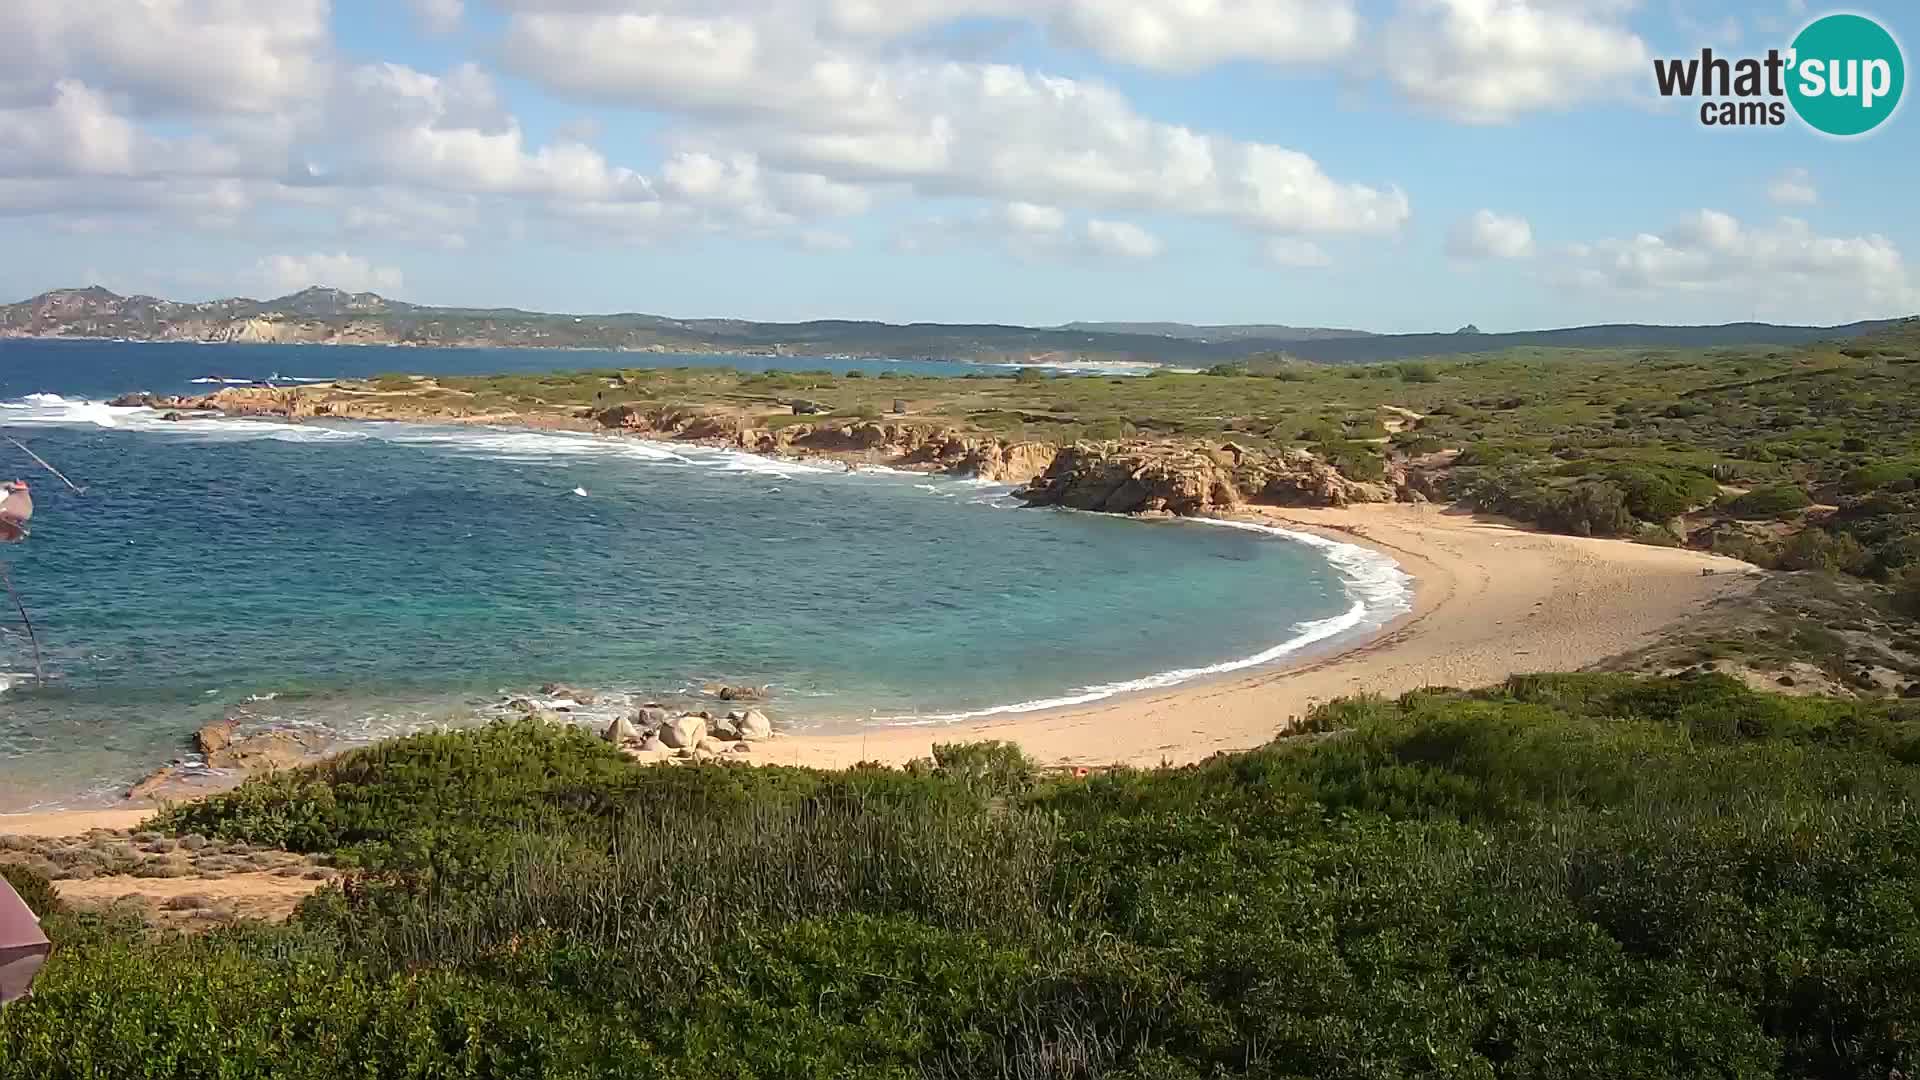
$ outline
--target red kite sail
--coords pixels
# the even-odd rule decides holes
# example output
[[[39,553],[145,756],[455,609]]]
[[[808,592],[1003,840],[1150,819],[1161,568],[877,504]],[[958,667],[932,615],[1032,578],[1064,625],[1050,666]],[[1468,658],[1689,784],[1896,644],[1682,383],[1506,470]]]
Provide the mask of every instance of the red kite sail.
[[[4,498],[0,498],[0,542],[13,543],[25,540],[29,532],[28,526],[33,513],[33,503],[28,486],[24,481],[15,480],[0,488],[6,492]]]
[[[0,1005],[25,996],[34,977],[44,963],[51,950],[50,943],[40,928],[37,918],[4,878],[0,876]]]

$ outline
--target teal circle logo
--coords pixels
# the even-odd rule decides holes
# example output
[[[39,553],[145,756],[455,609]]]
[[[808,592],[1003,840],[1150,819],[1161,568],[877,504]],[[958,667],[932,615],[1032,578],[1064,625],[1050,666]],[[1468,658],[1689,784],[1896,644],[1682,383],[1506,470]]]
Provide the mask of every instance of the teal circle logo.
[[[1904,61],[1898,44],[1889,32],[1872,19],[1852,14],[1836,14],[1823,17],[1806,26],[1792,42],[1793,58],[1787,93],[1795,111],[1809,126],[1829,135],[1844,137],[1862,135],[1878,127],[1896,111],[1904,86]]]

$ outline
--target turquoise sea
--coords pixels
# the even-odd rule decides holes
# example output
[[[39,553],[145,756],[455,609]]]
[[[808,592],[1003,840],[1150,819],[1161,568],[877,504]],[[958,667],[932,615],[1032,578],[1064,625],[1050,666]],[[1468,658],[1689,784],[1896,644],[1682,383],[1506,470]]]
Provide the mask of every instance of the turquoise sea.
[[[182,346],[0,341],[0,432],[23,441],[88,490],[72,494],[7,443],[0,443],[0,471],[30,480],[38,506],[30,541],[0,550],[33,617],[51,679],[38,685],[16,616],[0,616],[0,811],[111,800],[144,771],[182,756],[195,727],[233,712],[253,726],[307,725],[345,743],[441,723],[478,723],[550,679],[611,692],[603,713],[633,699],[691,693],[710,680],[773,684],[775,722],[790,729],[916,723],[1090,699],[1282,659],[1363,636],[1406,609],[1407,581],[1389,561],[1351,546],[1229,527],[1019,509],[1005,489],[967,479],[837,471],[723,451],[613,437],[403,424],[288,424],[235,418],[164,423],[148,410],[109,408],[102,399],[129,390],[181,391],[201,377],[330,376],[393,370],[476,371],[690,362],[638,354]],[[752,364],[820,367],[819,360],[750,359]]]

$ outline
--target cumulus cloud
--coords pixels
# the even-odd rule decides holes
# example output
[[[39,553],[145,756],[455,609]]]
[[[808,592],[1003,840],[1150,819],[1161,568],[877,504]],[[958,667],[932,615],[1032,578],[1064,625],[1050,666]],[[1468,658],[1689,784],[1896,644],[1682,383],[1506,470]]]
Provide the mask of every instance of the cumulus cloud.
[[[1565,250],[1556,275],[1569,284],[1592,290],[1641,296],[1684,295],[1726,296],[1745,309],[1761,304],[1777,318],[1796,317],[1785,313],[1808,312],[1802,316],[1819,322],[1835,314],[1862,318],[1909,313],[1920,308],[1920,293],[1897,246],[1884,235],[1827,236],[1818,233],[1805,221],[1785,216],[1772,224],[1750,225],[1718,210],[1699,210],[1662,231],[1575,245]]]
[[[0,36],[0,95],[37,87],[62,77],[79,78],[110,91],[131,94],[147,109],[214,113],[271,113],[316,94],[326,84],[329,0],[167,0],[158,3],[121,0],[7,0],[6,33]]]
[[[1127,222],[1090,219],[1085,224],[1085,241],[1091,251],[1113,257],[1131,259],[1148,259],[1156,257],[1162,250],[1162,245],[1158,238],[1139,226]]]
[[[1818,203],[1820,197],[1809,172],[1806,168],[1789,168],[1774,178],[1768,186],[1767,193],[1769,200],[1779,206],[1806,206]]]
[[[735,12],[702,15],[524,11],[510,20],[504,53],[517,72],[572,97],[677,113],[697,122],[682,139],[715,156],[749,152],[768,167],[813,174],[844,184],[892,183],[922,195],[978,197],[1117,210],[1158,210],[1214,218],[1277,232],[1394,233],[1411,213],[1406,194],[1397,187],[1336,180],[1304,152],[1200,131],[1143,117],[1120,92],[1101,83],[1044,75],[1015,66],[939,60],[913,54],[881,57],[811,33],[808,27]]]
[[[987,17],[1024,20],[1045,27],[1059,44],[1086,49],[1108,60],[1163,72],[1188,72],[1236,60],[1291,64],[1331,60],[1350,51],[1358,35],[1360,20],[1350,0],[1039,0],[828,0],[824,21],[832,30],[872,37],[898,37],[962,19]]]
[[[0,213],[135,216],[227,225],[281,204],[315,209],[351,236],[385,233],[413,243],[456,248],[475,232],[474,215],[515,228],[560,223],[585,238],[641,241],[678,231],[725,228],[817,245],[831,220],[867,214],[880,200],[955,199],[1054,207],[1070,217],[1046,250],[1110,258],[1153,258],[1160,242],[1130,219],[1145,213],[1204,218],[1273,235],[1394,234],[1410,216],[1409,198],[1390,178],[1332,177],[1313,157],[1292,148],[1190,128],[1145,115],[1112,84],[953,58],[930,30],[977,18],[1038,27],[1058,44],[1157,72],[1188,72],[1222,63],[1327,64],[1353,53],[1361,26],[1352,0],[524,0],[489,0],[504,17],[490,54],[564,99],[651,110],[666,118],[657,163],[640,170],[605,153],[597,124],[524,127],[491,74],[473,62],[441,68],[349,60],[331,41],[329,0],[12,0],[0,49]],[[466,0],[406,0],[406,7],[431,31],[456,30],[470,11]],[[405,198],[457,209],[455,222],[393,210]]]
[[[403,288],[404,276],[398,269],[376,266],[364,258],[343,253],[328,254],[316,253],[307,255],[276,254],[260,259],[253,270],[253,279],[275,294],[286,294],[315,285],[353,292],[389,292]]]
[[[1632,78],[1646,74],[1651,59],[1645,42],[1617,21],[1630,5],[1616,0],[1402,0],[1396,14],[1385,27],[1381,54],[1389,80],[1410,100],[1469,123],[1501,123],[1530,110],[1566,107],[1591,98],[1622,95],[1630,91]]]
[[[1518,259],[1532,257],[1535,248],[1531,224],[1523,217],[1501,215],[1491,210],[1482,209],[1455,224],[1448,234],[1446,250],[1449,255],[1461,259]]]

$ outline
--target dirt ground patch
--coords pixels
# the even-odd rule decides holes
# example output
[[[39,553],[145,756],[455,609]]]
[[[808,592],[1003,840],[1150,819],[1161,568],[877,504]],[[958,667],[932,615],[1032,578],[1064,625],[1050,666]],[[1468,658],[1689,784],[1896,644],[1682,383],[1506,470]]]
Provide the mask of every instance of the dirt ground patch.
[[[56,882],[62,900],[79,907],[134,906],[143,917],[155,923],[188,929],[244,919],[282,921],[289,917],[299,902],[333,878],[330,871],[314,871],[318,876],[288,876],[275,872],[240,873],[217,879],[170,878],[148,878],[120,875]]]

